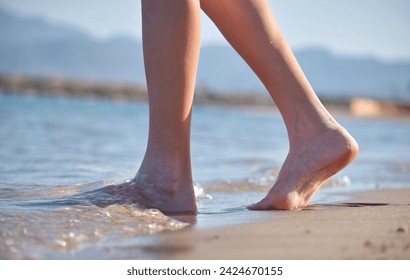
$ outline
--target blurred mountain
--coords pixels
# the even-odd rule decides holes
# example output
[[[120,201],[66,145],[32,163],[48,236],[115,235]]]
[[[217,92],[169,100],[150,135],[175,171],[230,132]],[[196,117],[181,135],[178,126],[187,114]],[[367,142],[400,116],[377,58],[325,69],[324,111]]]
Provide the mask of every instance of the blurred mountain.
[[[62,77],[95,81],[114,82],[145,83],[141,43],[125,37],[115,37],[108,40],[99,40],[80,30],[66,25],[48,22],[42,19],[19,17],[0,9],[0,73],[7,74],[15,74],[44,77]]]
[[[38,77],[52,77],[78,79],[84,80],[140,84],[145,82],[141,42],[125,37],[118,36],[104,40],[98,39],[83,31],[70,26],[44,20],[40,18],[31,18],[15,15],[5,10],[0,8],[0,74],[14,74]],[[315,90],[322,96],[347,97],[359,95],[387,99],[393,99],[410,100],[410,62],[386,62],[379,59],[366,57],[337,56],[324,49],[319,48],[299,49],[295,54]],[[201,50],[197,85],[203,87],[222,93],[233,92],[263,92],[263,86],[237,53],[230,46],[204,46]]]
[[[410,100],[410,62],[386,62],[376,58],[366,57],[339,56],[321,48],[307,48],[295,51],[295,55],[305,73],[316,92],[322,96],[339,98],[357,96],[372,97],[380,99],[399,100]],[[222,46],[209,46],[202,49],[198,77],[199,84],[212,85],[215,89],[223,91],[254,91],[259,92],[263,90],[263,86],[256,76],[230,47]]]

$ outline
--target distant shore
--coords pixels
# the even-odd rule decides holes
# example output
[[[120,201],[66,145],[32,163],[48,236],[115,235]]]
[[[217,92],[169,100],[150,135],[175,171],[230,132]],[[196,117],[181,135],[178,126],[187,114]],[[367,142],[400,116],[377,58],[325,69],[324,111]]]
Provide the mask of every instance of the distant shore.
[[[147,102],[148,98],[146,86],[118,83],[111,83],[73,80],[62,78],[56,78],[30,77],[14,75],[0,75],[0,93],[34,95],[59,96],[85,98],[91,98]],[[340,98],[323,98],[322,96],[321,100],[324,105],[332,111],[339,111],[357,116],[366,117],[389,116],[410,116],[410,104],[405,104],[361,98],[344,99]],[[253,107],[260,108],[277,108],[267,93],[266,95],[255,93],[225,93],[223,94],[210,91],[205,88],[197,88],[195,94],[194,99],[194,103],[204,105]]]

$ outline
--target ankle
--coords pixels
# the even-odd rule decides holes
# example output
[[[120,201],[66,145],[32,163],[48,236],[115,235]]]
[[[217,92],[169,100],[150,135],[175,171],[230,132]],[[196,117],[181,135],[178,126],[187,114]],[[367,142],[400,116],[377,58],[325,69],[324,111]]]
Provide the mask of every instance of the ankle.
[[[146,173],[139,170],[135,176],[132,180],[137,186],[144,186],[160,191],[170,197],[175,197],[181,192],[185,190],[191,189],[193,187],[193,183],[191,179],[186,179],[181,176],[168,175],[160,173]]]
[[[141,184],[155,186],[155,188],[160,189],[172,196],[178,195],[179,192],[193,188],[193,183],[191,167],[189,159],[185,160],[178,160],[174,158],[145,157],[144,160],[133,181],[137,182]]]
[[[299,110],[295,111],[291,114],[287,114],[285,121],[286,126],[290,139],[298,139],[313,138],[317,135],[329,130],[338,129],[340,126],[336,121],[325,109],[319,110],[316,108],[311,108],[304,110]]]
[[[145,155],[142,163],[140,169],[141,173],[152,174],[163,174],[167,176],[174,177],[179,177],[184,174],[188,173],[191,174],[191,164],[190,153],[189,149],[185,151],[166,149],[164,150],[148,148]]]

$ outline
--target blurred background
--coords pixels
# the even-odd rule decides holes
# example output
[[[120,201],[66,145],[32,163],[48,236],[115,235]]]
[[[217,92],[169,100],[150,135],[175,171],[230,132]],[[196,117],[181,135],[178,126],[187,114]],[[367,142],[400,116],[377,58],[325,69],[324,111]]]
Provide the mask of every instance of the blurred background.
[[[139,0],[110,1],[106,0],[0,0],[0,258],[12,259],[53,258],[157,258],[159,255],[150,256],[135,236],[180,228],[184,226],[163,216],[129,205],[114,204],[105,208],[97,207],[93,201],[117,201],[100,190],[106,185],[120,182],[135,175],[144,156],[148,135],[148,111],[141,41],[141,5]],[[360,155],[351,165],[327,181],[312,203],[344,201],[348,198],[334,194],[389,188],[410,188],[410,16],[410,1],[406,0],[309,0],[269,0],[271,7],[292,49],[318,95],[340,123],[353,135],[360,145]],[[198,226],[225,225],[255,221],[255,211],[245,218],[245,206],[260,200],[274,183],[288,151],[287,135],[283,121],[261,83],[203,13],[202,45],[195,98],[196,105],[193,111],[191,156],[199,211]]]
[[[314,88],[322,98],[349,98],[358,96],[403,102],[410,101],[410,16],[410,2],[405,0],[354,1],[302,0],[269,0],[271,7],[290,45]],[[64,79],[133,85],[145,85],[141,41],[141,3],[137,0],[125,0],[117,2],[107,0],[71,1],[31,0],[0,0],[0,75],[5,76],[16,75],[26,77]],[[197,87],[220,95],[231,93],[264,94],[263,86],[221,35],[211,21],[203,14],[202,46]]]

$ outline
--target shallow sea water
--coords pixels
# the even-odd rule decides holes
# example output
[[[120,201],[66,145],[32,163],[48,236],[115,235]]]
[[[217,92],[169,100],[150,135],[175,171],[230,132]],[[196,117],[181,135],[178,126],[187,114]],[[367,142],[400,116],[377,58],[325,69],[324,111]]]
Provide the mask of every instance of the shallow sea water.
[[[280,117],[276,112],[204,107],[194,107],[192,126],[192,162],[199,213],[197,217],[168,217],[156,210],[141,210],[136,205],[111,203],[104,207],[98,206],[85,195],[112,183],[118,183],[133,177],[144,155],[148,128],[148,105],[140,103],[46,97],[0,95],[0,259],[111,258],[160,258],[160,255],[147,252],[145,244],[147,236],[155,237],[158,232],[187,229],[218,227],[247,222],[265,218],[264,212],[253,212],[246,210],[246,206],[259,200],[274,182],[280,166],[286,155],[288,147],[285,128]],[[343,201],[350,192],[383,188],[408,188],[410,180],[410,121],[402,119],[359,119],[346,116],[337,116],[338,121],[344,125],[357,140],[361,148],[360,156],[354,163],[327,182],[311,204]]]

